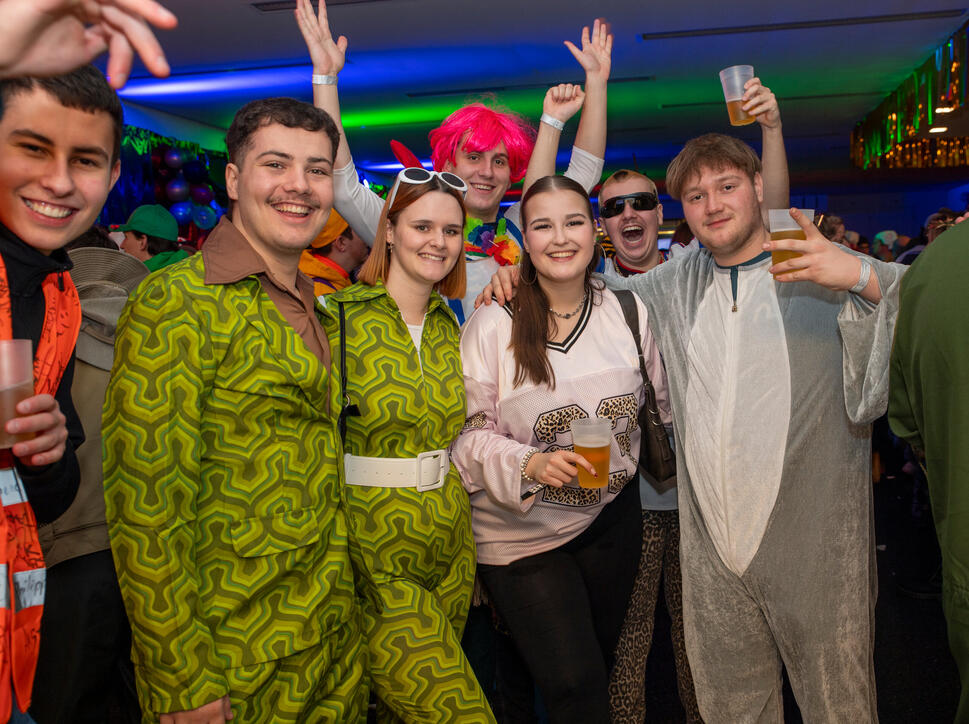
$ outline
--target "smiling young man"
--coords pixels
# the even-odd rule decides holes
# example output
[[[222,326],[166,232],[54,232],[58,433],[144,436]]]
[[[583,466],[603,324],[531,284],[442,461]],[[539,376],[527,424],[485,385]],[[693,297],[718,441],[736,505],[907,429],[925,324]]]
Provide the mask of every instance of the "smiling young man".
[[[0,81],[0,323],[1,339],[31,339],[34,351],[34,395],[17,406],[18,417],[5,422],[7,432],[26,433],[28,439],[0,452],[0,472],[4,515],[0,521],[6,538],[22,542],[4,556],[3,563],[13,569],[13,592],[4,587],[3,601],[17,600],[16,614],[9,610],[0,631],[7,647],[18,640],[31,642],[18,652],[11,671],[9,656],[0,667],[0,721],[5,721],[11,707],[25,711],[30,702],[46,580],[34,523],[50,523],[68,508],[78,488],[79,470],[75,451],[85,437],[70,395],[74,364],[74,347],[82,320],[79,299],[69,274],[71,263],[62,248],[92,225],[118,175],[122,118],[121,103],[100,72],[88,66],[67,74],[45,79],[22,78]],[[23,539],[10,532],[24,520],[29,521]],[[51,594],[59,593],[51,575]],[[11,700],[11,678],[16,698]],[[56,612],[45,612],[45,621]]]
[[[781,665],[783,661],[806,721],[872,721],[877,719],[872,661],[875,580],[870,481],[870,422],[884,412],[887,400],[887,366],[902,266],[866,260],[826,240],[808,219],[794,212],[808,239],[770,241],[762,216],[764,189],[760,161],[750,147],[728,136],[710,134],[689,141],[667,170],[669,194],[681,200],[688,223],[705,249],[670,261],[645,274],[607,282],[635,290],[648,305],[651,326],[668,367],[683,372],[669,377],[677,446],[685,639],[700,709],[705,722],[782,720]],[[772,266],[768,248],[797,250],[801,257]]]
[[[279,98],[250,102],[237,113],[228,132],[226,182],[232,209],[208,237],[202,252],[146,281],[133,297],[120,321],[115,364],[105,407],[105,497],[119,579],[132,626],[139,697],[146,717],[169,722],[355,721],[365,716],[363,661],[337,464],[338,443],[329,401],[330,355],[310,280],[298,272],[299,256],[325,225],[332,203],[332,165],[339,136],[327,114],[297,100]]]

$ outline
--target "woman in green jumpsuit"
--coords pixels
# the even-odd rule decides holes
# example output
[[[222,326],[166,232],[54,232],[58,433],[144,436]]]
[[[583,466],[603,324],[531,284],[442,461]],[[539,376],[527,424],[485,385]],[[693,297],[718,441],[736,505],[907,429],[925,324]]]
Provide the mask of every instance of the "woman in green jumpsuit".
[[[369,644],[371,675],[381,721],[434,722],[494,722],[494,717],[460,646],[474,581],[475,557],[468,497],[446,451],[463,426],[466,412],[457,322],[440,293],[459,298],[464,293],[463,198],[464,182],[452,174],[439,175],[413,168],[402,171],[381,216],[380,233],[355,285],[327,298],[327,328],[336,361],[345,359],[344,394],[334,402],[335,409],[349,404],[345,437],[345,491],[349,506],[355,565],[369,588],[364,600],[364,638]]]

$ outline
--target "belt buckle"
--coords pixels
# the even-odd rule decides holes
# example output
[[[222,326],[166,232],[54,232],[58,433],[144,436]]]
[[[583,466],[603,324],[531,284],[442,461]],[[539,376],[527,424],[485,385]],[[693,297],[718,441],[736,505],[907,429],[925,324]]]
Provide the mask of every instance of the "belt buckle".
[[[423,492],[436,489],[442,487],[449,467],[449,457],[446,451],[437,450],[423,452],[418,455],[416,459],[416,479],[417,483],[416,488],[418,492]],[[422,472],[425,460],[429,461],[433,460],[437,462],[438,472],[436,478],[433,482],[424,485]]]

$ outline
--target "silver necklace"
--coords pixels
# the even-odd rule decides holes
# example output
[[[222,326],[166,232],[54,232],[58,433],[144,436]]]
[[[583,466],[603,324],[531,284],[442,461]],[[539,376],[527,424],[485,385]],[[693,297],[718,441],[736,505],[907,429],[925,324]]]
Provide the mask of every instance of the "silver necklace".
[[[550,308],[550,313],[554,316],[558,318],[567,320],[578,314],[585,304],[588,297],[588,290],[584,294],[577,307],[571,312],[563,314],[555,311]]]

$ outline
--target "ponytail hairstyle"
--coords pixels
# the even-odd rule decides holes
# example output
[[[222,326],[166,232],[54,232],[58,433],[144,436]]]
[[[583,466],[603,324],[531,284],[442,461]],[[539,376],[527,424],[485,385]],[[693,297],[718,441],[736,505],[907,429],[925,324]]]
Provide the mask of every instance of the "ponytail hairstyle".
[[[514,385],[518,387],[527,381],[554,389],[555,385],[554,371],[548,358],[546,345],[555,333],[555,322],[551,314],[549,301],[538,280],[538,273],[527,251],[523,250],[520,266],[520,280],[516,295],[509,303],[512,314],[512,327],[510,343],[516,366]],[[593,210],[588,194],[582,186],[570,178],[552,175],[539,179],[522,195],[521,210],[524,233],[527,239],[529,202],[537,195],[543,193],[575,193],[583,200],[593,239],[595,234]],[[592,276],[601,259],[601,247],[596,242],[592,258],[584,271],[584,286],[586,294],[593,296],[593,303],[597,303],[598,286],[593,285]]]

